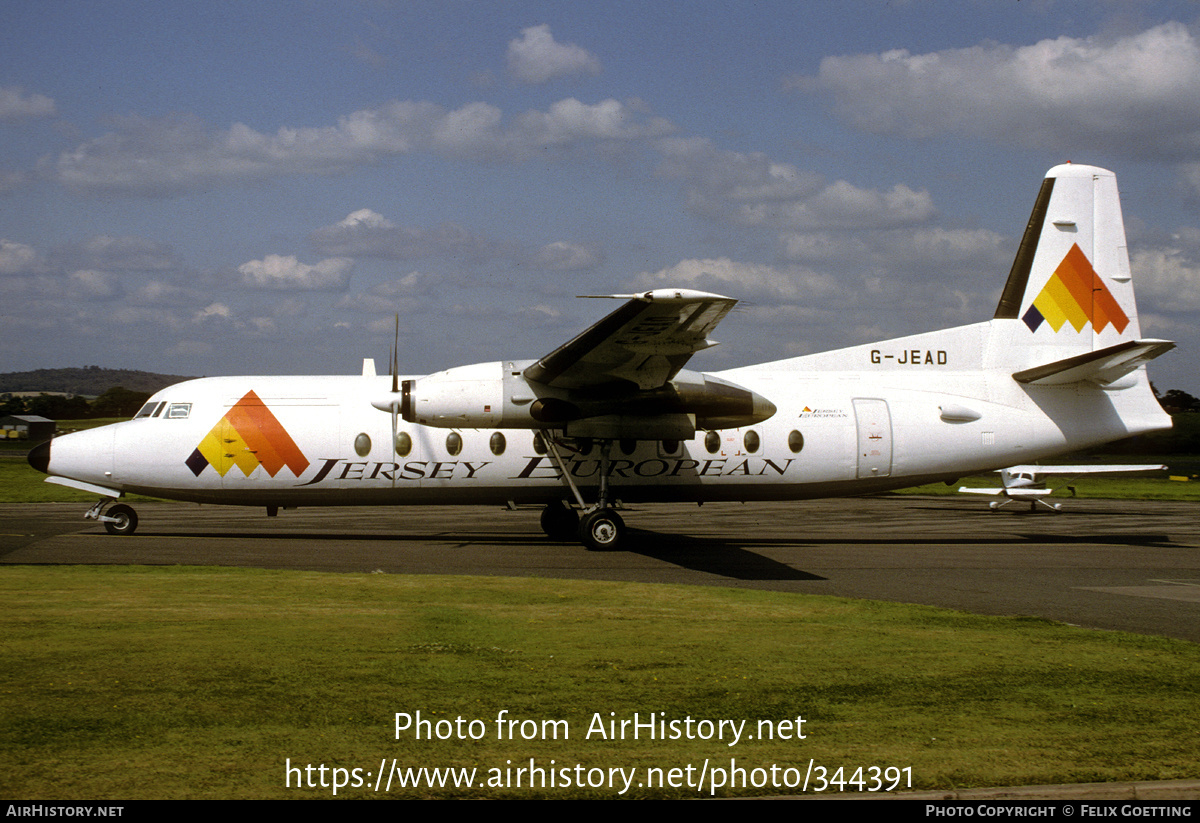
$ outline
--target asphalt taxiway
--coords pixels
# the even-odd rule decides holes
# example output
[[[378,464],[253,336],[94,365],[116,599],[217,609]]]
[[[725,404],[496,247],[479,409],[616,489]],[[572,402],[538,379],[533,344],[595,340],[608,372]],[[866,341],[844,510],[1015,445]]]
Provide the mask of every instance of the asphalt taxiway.
[[[82,520],[85,504],[0,504],[0,564],[153,564],[218,565],[345,572],[500,575],[732,586],[926,604],[991,615],[1030,615],[1092,628],[1112,629],[1200,641],[1200,504],[1185,502],[1066,500],[1062,514],[990,509],[973,498],[882,496],[865,498],[779,503],[639,506],[623,512],[631,531],[626,551],[591,553],[575,543],[550,541],[540,533],[536,508],[511,512],[489,507],[375,507],[286,511],[270,519],[259,509],[148,502],[136,505],[142,521],[136,536],[112,537],[98,523]]]

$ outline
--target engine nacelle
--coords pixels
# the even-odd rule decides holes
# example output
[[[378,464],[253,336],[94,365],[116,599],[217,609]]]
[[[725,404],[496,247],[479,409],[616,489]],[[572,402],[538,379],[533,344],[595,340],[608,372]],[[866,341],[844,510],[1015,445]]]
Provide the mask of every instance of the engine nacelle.
[[[400,411],[406,421],[425,425],[448,428],[500,428],[503,415],[504,398],[503,362],[497,361],[453,368],[411,381],[404,381]]]
[[[593,437],[628,437],[630,432],[645,431],[645,439],[687,439],[698,429],[722,429],[755,424],[772,416],[776,407],[764,397],[720,378],[684,370],[663,387],[647,390],[634,389],[620,380],[602,392],[553,387],[528,379],[523,372],[532,361],[496,361],[458,367],[413,380],[403,380],[397,396],[374,404],[378,409],[394,409],[408,422],[444,428],[509,428],[536,429],[551,428],[590,432]]]

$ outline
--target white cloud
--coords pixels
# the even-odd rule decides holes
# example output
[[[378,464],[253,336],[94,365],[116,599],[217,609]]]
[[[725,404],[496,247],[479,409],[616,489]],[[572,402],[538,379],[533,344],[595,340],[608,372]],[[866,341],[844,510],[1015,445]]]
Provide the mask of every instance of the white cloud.
[[[157,196],[169,195],[221,183],[239,183],[289,175],[330,175],[415,152],[427,152],[458,159],[521,160],[551,149],[661,137],[674,129],[667,120],[646,115],[639,106],[609,99],[588,105],[572,98],[552,104],[546,112],[529,111],[506,122],[500,108],[477,101],[452,110],[427,102],[395,101],[375,109],[361,110],[340,118],[335,126],[301,128],[281,127],[273,134],[260,133],[239,122],[225,131],[215,131],[191,115],[160,118],[128,117],[120,120],[117,129],[40,163],[43,174],[71,188]]]
[[[541,84],[557,77],[572,76],[584,74],[595,75],[601,72],[600,60],[585,49],[572,43],[563,44],[555,41],[548,24],[522,29],[521,37],[509,42],[507,54],[507,64],[509,72],[518,79],[526,83]]]
[[[176,264],[174,255],[170,248],[149,240],[132,236],[118,237],[99,235],[84,241],[80,247],[68,249],[65,253],[79,255],[89,267],[107,269],[153,271],[173,268]]]
[[[718,149],[706,138],[672,138],[659,140],[656,147],[663,158],[658,170],[664,176],[686,180],[693,186],[697,195],[707,199],[741,202],[792,200],[809,196],[820,190],[823,184],[822,177],[806,172],[791,164],[774,161],[762,153],[742,153]]]
[[[900,183],[885,191],[858,187],[845,181],[836,181],[811,197],[799,201],[765,202],[743,205],[735,210],[735,220],[746,225],[759,225],[784,229],[842,228],[847,229],[886,228],[923,223],[936,215],[932,199],[927,191],[916,191]]]
[[[37,261],[37,252],[30,246],[0,238],[0,274],[15,274],[31,270]]]
[[[336,225],[347,229],[354,229],[360,227],[371,229],[389,229],[395,226],[383,216],[367,208],[363,208],[353,212]]]
[[[199,293],[193,290],[158,280],[152,280],[142,284],[132,293],[129,302],[139,304],[147,304],[153,306],[164,306],[185,307],[194,305],[201,297]]]
[[[740,298],[750,294],[789,302],[827,296],[836,292],[838,287],[833,278],[804,268],[791,266],[783,267],[734,261],[728,258],[687,259],[655,273],[644,273],[638,279],[639,288],[649,288],[684,286]]]
[[[918,137],[960,133],[1029,146],[1114,150],[1128,155],[1177,157],[1193,154],[1200,146],[1200,44],[1185,25],[1173,21],[1127,37],[1060,37],[1021,47],[993,44],[921,54],[898,50],[875,54],[828,57],[822,60],[817,77],[792,80],[797,89],[825,91],[833,95],[839,116],[869,132]]]
[[[317,229],[310,235],[310,242],[321,253],[346,257],[365,257],[406,260],[436,257],[464,258],[476,261],[512,256],[514,251],[503,244],[473,233],[453,222],[430,228],[411,228],[397,225],[382,215],[367,209],[359,209],[335,224]]]
[[[529,111],[517,118],[518,132],[524,142],[536,148],[563,146],[585,141],[597,140],[608,141],[626,141],[663,136],[673,130],[673,126],[663,118],[647,118],[635,107],[610,98],[593,105],[585,104],[572,97],[552,104],[546,112]]]
[[[1015,246],[1009,247],[1004,237],[992,231],[979,229],[969,230],[934,227],[919,228],[873,233],[849,233],[826,231],[800,232],[784,232],[780,236],[783,257],[800,262],[851,263],[856,266],[911,269],[916,267],[925,272],[952,267],[972,268],[977,271],[992,271],[1015,254]]]
[[[232,317],[232,311],[227,305],[219,302],[214,302],[196,312],[193,316],[192,320],[196,323],[201,323],[210,319],[216,318],[228,320]]]
[[[692,210],[714,219],[777,230],[808,231],[823,228],[856,229],[888,228],[922,223],[936,215],[930,195],[899,183],[888,190],[862,188],[841,180],[828,184],[820,175],[805,171],[792,164],[775,161],[763,153],[743,153],[721,150],[704,138],[672,138],[657,140],[656,147],[662,158],[658,174],[687,182],[687,203]]]
[[[84,269],[71,272],[68,276],[68,279],[73,291],[85,297],[112,297],[118,292],[113,276],[103,271]]]
[[[1200,257],[1194,253],[1198,250],[1193,248],[1190,253],[1181,247],[1159,247],[1140,249],[1131,254],[1131,268],[1134,274],[1139,306],[1153,309],[1163,314],[1200,311]]]
[[[261,260],[255,260],[242,264],[239,268],[244,284],[256,288],[292,290],[339,291],[346,289],[354,261],[344,258],[328,258],[314,265],[301,264],[295,256],[268,255]]]
[[[593,248],[563,241],[556,241],[543,246],[534,257],[534,264],[545,269],[557,271],[575,271],[590,270],[598,267],[604,260],[604,254]]]
[[[21,87],[14,86],[0,87],[0,123],[14,123],[22,120],[52,116],[56,113],[55,103],[52,99],[40,94],[25,95]]]

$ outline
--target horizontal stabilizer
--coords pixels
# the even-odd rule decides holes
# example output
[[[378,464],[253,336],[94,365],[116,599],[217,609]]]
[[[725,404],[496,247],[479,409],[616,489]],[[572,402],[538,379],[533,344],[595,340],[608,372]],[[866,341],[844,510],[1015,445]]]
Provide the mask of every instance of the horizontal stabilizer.
[[[1133,371],[1143,364],[1174,348],[1174,342],[1159,340],[1137,340],[1118,344],[1095,351],[1085,353],[1014,373],[1013,378],[1020,383],[1034,385],[1065,385],[1085,381],[1090,381],[1101,384],[1110,383]]]

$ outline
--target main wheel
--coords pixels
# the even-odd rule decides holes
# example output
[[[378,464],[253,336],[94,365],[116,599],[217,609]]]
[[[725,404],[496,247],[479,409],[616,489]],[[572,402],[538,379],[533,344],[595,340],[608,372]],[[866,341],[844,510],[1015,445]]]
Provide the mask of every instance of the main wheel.
[[[104,513],[107,517],[114,518],[114,521],[105,521],[104,526],[109,534],[118,535],[130,535],[135,532],[138,524],[138,518],[133,508],[123,504],[113,506]]]
[[[617,513],[610,509],[599,509],[583,517],[579,526],[579,538],[586,548],[593,551],[609,551],[616,550],[624,538],[625,528],[623,521]]]
[[[547,505],[541,513],[540,522],[541,528],[548,537],[557,541],[567,541],[572,539],[578,534],[579,524],[579,516],[577,512],[559,501]]]

